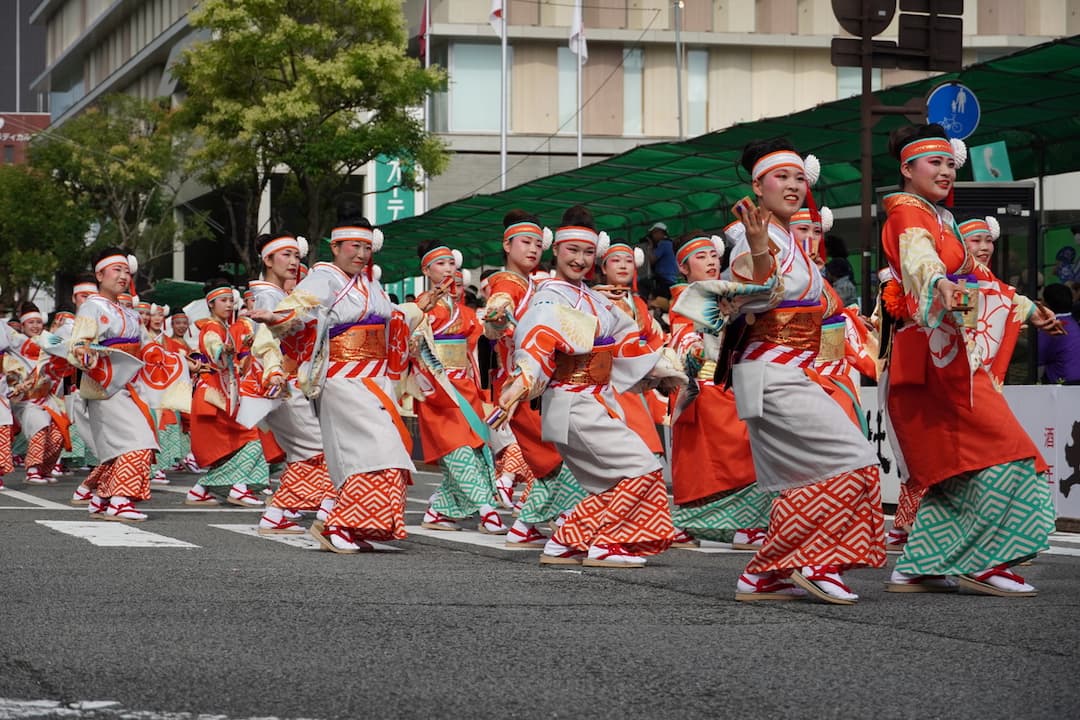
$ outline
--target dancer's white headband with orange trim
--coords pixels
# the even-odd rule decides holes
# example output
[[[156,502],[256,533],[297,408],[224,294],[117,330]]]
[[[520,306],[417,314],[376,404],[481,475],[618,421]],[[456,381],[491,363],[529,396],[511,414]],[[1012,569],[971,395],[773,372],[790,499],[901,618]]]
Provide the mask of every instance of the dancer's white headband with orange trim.
[[[260,251],[260,258],[264,260],[272,254],[281,250],[290,249],[300,252],[300,246],[296,238],[289,236],[283,236],[274,239],[267,243]]]
[[[215,289],[208,293],[205,298],[208,304],[221,297],[233,295],[233,289],[230,287],[221,287],[216,289]]]
[[[44,321],[44,317],[41,312],[35,311],[30,311],[19,316],[19,321],[22,323],[28,320],[32,319],[36,319]]]
[[[79,283],[74,285],[72,292],[72,296],[86,293],[95,293],[99,290],[96,284],[86,282],[88,283]]]
[[[127,256],[121,255],[111,255],[102,259],[95,264],[95,272],[99,272],[113,265],[122,265],[125,267],[129,267],[129,261]]]
[[[771,172],[784,167],[792,168],[805,173],[806,169],[803,159],[794,151],[782,150],[766,154],[757,160],[752,169],[752,177],[756,180]]]
[[[331,231],[331,244],[343,241],[359,241],[373,244],[374,240],[374,232],[372,229],[353,226],[337,227]]]

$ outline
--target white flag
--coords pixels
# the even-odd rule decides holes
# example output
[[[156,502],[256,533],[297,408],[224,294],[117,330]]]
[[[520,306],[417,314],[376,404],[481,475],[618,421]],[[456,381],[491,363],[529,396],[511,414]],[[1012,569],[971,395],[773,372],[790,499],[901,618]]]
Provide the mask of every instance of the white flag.
[[[492,0],[489,16],[489,23],[497,36],[501,37],[503,32],[504,15],[503,12],[504,0]]]
[[[588,61],[588,52],[582,16],[582,9],[581,0],[575,0],[574,12],[570,32],[569,43],[569,47],[572,52],[580,55],[582,62]]]

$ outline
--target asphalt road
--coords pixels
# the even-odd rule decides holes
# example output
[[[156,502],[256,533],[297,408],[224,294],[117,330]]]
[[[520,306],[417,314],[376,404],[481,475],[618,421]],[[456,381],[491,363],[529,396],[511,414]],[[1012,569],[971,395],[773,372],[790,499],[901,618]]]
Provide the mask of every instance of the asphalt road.
[[[306,540],[289,544],[251,535],[257,512],[183,508],[181,492],[192,476],[173,475],[175,492],[156,491],[135,537],[154,532],[162,544],[146,547],[100,546],[73,535],[71,523],[87,522],[83,510],[65,507],[75,479],[50,487],[24,487],[17,472],[0,498],[0,718],[382,718],[1080,718],[1080,541],[1078,537],[1057,537],[1054,549],[1023,572],[1041,591],[1037,598],[1012,600],[970,595],[891,595],[881,589],[887,570],[856,571],[848,579],[863,599],[853,608],[798,602],[749,605],[733,602],[734,582],[749,556],[714,546],[709,551],[669,551],[640,570],[539,567],[535,552],[504,551],[474,532],[412,537],[383,552],[349,557],[317,552]],[[421,473],[411,494],[409,523],[416,524],[438,477]]]

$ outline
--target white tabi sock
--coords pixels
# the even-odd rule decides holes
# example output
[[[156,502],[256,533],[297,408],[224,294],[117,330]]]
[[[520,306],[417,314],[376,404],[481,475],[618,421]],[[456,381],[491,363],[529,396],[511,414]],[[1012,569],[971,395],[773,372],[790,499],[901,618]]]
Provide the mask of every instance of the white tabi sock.
[[[332,498],[326,498],[321,503],[316,515],[316,518],[321,521],[325,522],[330,514],[331,514],[336,504],[336,500]]]
[[[284,514],[284,510],[281,508],[271,506],[267,506],[262,519],[272,523],[279,523],[283,520]]]

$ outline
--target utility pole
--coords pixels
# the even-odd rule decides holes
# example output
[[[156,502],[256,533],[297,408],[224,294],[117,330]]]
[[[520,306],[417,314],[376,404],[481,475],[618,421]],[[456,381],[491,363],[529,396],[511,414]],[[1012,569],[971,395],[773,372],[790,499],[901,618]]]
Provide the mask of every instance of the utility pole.
[[[842,28],[855,38],[837,37],[832,40],[832,64],[837,67],[852,66],[861,68],[862,93],[860,99],[861,199],[860,236],[862,251],[862,308],[867,311],[874,299],[871,290],[875,283],[871,263],[873,251],[877,244],[872,213],[874,185],[873,176],[873,128],[882,117],[888,115],[903,115],[913,122],[925,122],[926,109],[925,98],[913,98],[903,106],[878,105],[872,93],[872,72],[874,68],[897,68],[928,71],[932,70],[955,71],[962,68],[962,24],[963,0],[900,0],[899,42],[873,40],[892,24],[897,8],[897,0],[831,0],[834,13]]]

